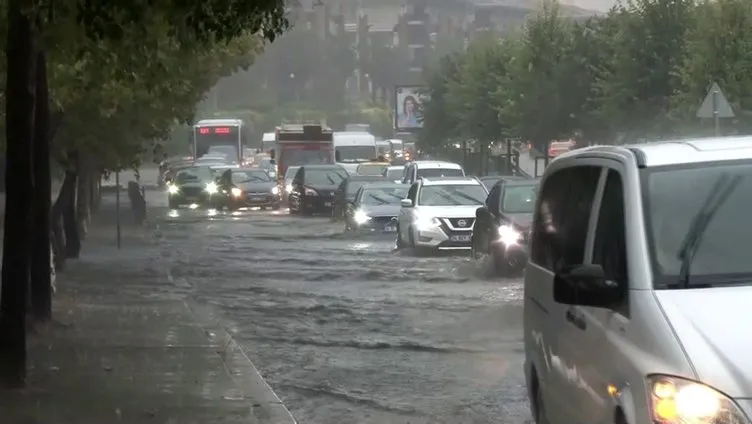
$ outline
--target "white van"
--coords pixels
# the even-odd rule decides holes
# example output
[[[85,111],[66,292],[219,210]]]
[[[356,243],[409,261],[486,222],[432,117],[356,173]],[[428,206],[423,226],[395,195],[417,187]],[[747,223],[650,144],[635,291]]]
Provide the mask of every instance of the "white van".
[[[564,152],[546,167],[538,196],[524,284],[524,318],[525,370],[532,410],[537,423],[645,424],[650,423],[749,423],[752,416],[752,369],[748,356],[752,350],[752,336],[739,324],[752,321],[752,264],[749,247],[752,237],[749,215],[752,204],[752,136],[663,142],[631,146],[599,146]]]
[[[378,156],[375,136],[367,132],[351,131],[344,131],[342,132],[334,132],[333,137],[333,142],[335,150],[336,162],[350,173],[355,173],[359,163],[368,162],[373,160]]]
[[[414,161],[406,164],[403,172],[402,183],[410,185],[422,177],[432,178],[451,177],[464,177],[465,173],[461,165],[455,163],[439,161]]]

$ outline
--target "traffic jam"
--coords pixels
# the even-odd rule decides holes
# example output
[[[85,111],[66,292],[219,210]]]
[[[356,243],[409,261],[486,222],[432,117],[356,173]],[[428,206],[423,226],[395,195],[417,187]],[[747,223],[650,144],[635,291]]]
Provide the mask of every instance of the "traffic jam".
[[[487,255],[492,259],[494,269],[500,276],[517,276],[522,272],[526,259],[526,248],[536,196],[538,180],[516,176],[469,177],[459,163],[417,159],[414,144],[395,140],[380,140],[364,130],[334,131],[322,125],[283,125],[264,135],[261,148],[253,149],[245,147],[243,121],[235,119],[200,120],[194,127],[192,156],[168,159],[160,165],[160,183],[166,189],[170,214],[177,217],[182,209],[207,210],[212,214],[250,210],[271,210],[280,215],[288,214],[304,217],[328,217],[332,222],[341,224],[343,233],[355,236],[393,237],[396,250],[408,250],[417,254],[448,252],[464,253],[475,258]]]

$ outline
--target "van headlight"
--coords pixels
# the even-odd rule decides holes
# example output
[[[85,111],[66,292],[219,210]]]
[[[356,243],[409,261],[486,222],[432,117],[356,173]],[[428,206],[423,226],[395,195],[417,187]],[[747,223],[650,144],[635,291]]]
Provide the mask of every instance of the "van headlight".
[[[276,186],[271,189],[271,193],[274,195],[278,195],[280,191],[278,187],[277,188]]]
[[[709,424],[721,422],[727,424],[746,424],[750,422],[732,399],[720,392],[704,384],[671,376],[654,375],[648,377],[651,397],[651,411],[653,422],[670,423],[686,423]]]
[[[499,236],[499,240],[504,244],[508,246],[518,244],[522,236],[522,234],[511,226],[507,225],[501,225],[498,230]]]
[[[353,218],[357,224],[361,225],[367,222],[371,219],[365,212],[361,210],[358,210],[354,212]]]
[[[217,184],[213,182],[209,182],[208,184],[207,182],[205,189],[207,193],[211,194],[215,194],[218,192],[218,188]]]
[[[179,188],[177,186],[170,184],[169,186],[168,184],[167,190],[169,194],[176,194],[179,192]]]

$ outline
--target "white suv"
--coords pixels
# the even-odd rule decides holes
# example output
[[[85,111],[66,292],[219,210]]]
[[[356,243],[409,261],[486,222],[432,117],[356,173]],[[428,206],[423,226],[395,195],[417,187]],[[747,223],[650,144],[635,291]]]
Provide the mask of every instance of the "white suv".
[[[477,178],[463,177],[432,179],[422,178],[410,186],[407,198],[402,200],[402,206],[398,219],[397,247],[423,248],[441,250],[470,250],[472,231],[477,208],[485,203],[488,193],[487,189]]]
[[[597,146],[564,153],[550,163],[540,183],[524,285],[524,322],[525,368],[533,413],[537,423],[587,423],[632,424],[655,423],[717,423],[750,424],[752,415],[752,338],[743,323],[752,321],[752,267],[750,252],[752,233],[749,216],[752,200],[752,136],[650,143],[632,146]]]

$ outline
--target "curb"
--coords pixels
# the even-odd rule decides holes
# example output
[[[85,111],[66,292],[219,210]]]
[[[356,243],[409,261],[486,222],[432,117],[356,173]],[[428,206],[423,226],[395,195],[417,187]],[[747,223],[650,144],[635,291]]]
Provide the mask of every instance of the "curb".
[[[221,324],[216,314],[208,307],[202,306],[192,302],[186,302],[187,308],[194,316],[199,324],[201,324],[210,340],[216,343],[223,348],[218,354],[222,357],[227,371],[242,391],[245,397],[254,401],[252,413],[260,424],[298,424],[293,416],[274,391],[269,385],[242,348],[224,328]]]

